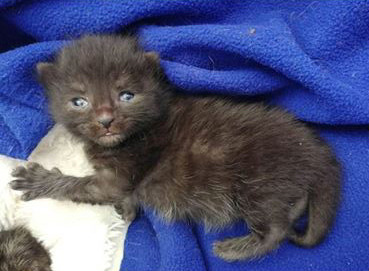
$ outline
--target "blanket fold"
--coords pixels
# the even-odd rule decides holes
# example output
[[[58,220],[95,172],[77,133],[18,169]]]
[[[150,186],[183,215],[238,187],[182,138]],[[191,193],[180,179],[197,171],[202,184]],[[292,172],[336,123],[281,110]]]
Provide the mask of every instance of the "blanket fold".
[[[64,42],[87,33],[119,33],[125,28],[135,29],[145,49],[159,52],[163,67],[170,81],[183,91],[191,93],[213,93],[257,98],[284,108],[316,128],[333,148],[342,164],[343,176],[342,202],[332,232],[322,244],[312,249],[301,249],[285,241],[277,251],[259,260],[227,263],[212,255],[212,243],[217,240],[247,233],[247,227],[241,222],[220,231],[206,233],[202,226],[177,223],[168,226],[146,209],[130,226],[125,245],[125,255],[121,270],[233,270],[316,270],[366,270],[369,265],[369,221],[367,196],[369,192],[369,66],[369,0],[300,0],[256,0],[238,1],[216,0],[160,0],[90,1],[42,0],[37,1],[7,0],[0,2],[0,153],[25,159],[53,124],[47,114],[45,97],[33,74],[36,62],[48,59]]]

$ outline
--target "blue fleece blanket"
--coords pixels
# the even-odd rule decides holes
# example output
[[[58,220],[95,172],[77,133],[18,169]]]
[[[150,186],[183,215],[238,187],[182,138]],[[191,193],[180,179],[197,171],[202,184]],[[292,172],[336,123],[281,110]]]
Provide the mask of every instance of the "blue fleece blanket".
[[[45,99],[41,89],[34,79],[34,66],[37,61],[48,59],[64,41],[88,33],[118,32],[123,28],[129,26],[137,31],[146,49],[158,51],[162,58],[162,64],[171,82],[183,90],[190,92],[212,92],[231,95],[255,96],[270,103],[280,105],[317,128],[334,149],[342,164],[343,170],[343,197],[334,228],[324,243],[313,249],[303,249],[286,242],[276,251],[259,260],[227,263],[215,257],[211,250],[213,241],[247,233],[247,228],[241,222],[221,231],[206,233],[201,225],[176,224],[166,225],[148,211],[142,213],[130,226],[125,245],[126,253],[122,265],[122,270],[152,271],[213,270],[282,270],[286,271],[369,270],[369,74],[369,0],[296,1],[292,0],[250,0],[238,1],[216,0],[171,0],[79,1],[45,0],[30,1],[14,0],[1,0],[0,8],[0,153],[25,159],[52,125],[45,109]]]

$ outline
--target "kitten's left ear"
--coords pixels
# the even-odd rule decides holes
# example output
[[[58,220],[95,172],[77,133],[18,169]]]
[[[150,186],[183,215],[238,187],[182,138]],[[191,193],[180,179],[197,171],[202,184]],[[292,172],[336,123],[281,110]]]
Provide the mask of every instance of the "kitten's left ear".
[[[160,64],[160,58],[158,54],[159,53],[157,53],[153,51],[149,52],[147,52],[144,54],[147,61],[149,61],[151,64],[158,65]]]
[[[47,62],[39,62],[36,67],[38,79],[43,86],[48,89],[51,84],[55,81],[56,77],[56,69],[54,65],[54,64]]]

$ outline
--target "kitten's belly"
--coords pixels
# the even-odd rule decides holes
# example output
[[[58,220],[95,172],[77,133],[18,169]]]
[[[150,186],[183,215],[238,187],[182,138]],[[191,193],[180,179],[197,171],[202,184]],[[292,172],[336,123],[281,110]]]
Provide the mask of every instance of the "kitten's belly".
[[[191,179],[182,175],[171,176],[171,174],[165,174],[161,171],[153,174],[144,179],[136,191],[140,202],[145,206],[152,208],[162,217],[169,222],[179,220],[189,220],[200,223],[204,223],[207,228],[220,228],[225,226],[234,221],[238,218],[236,207],[232,195],[231,188],[225,183],[208,180],[204,180],[195,177]]]

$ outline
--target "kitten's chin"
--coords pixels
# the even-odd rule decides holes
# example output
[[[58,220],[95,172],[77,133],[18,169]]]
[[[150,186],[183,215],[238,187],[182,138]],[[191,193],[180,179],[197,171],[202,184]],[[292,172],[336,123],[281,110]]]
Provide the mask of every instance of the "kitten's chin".
[[[118,134],[115,134],[111,135],[106,135],[98,137],[96,140],[93,140],[98,144],[105,147],[113,147],[119,144],[123,141],[124,141],[124,135]]]

